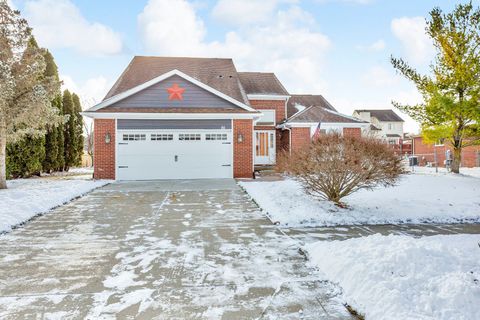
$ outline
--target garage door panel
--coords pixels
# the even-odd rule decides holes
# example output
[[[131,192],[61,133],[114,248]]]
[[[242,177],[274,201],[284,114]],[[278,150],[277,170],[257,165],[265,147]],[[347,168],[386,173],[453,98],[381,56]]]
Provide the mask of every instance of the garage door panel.
[[[117,176],[119,180],[181,179],[220,178],[229,178],[233,177],[232,162],[232,155],[231,130],[204,130],[200,132],[183,131],[175,132],[162,131],[140,132],[146,137],[140,136],[138,132],[130,131],[119,131],[118,135],[119,139],[117,147]],[[157,137],[169,139],[168,134],[172,140],[156,140]],[[138,140],[127,140],[132,137]]]

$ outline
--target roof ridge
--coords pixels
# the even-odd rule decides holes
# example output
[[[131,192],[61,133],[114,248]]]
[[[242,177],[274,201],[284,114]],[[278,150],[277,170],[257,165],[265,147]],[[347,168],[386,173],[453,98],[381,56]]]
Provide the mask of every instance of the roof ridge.
[[[173,59],[193,59],[212,60],[234,60],[231,58],[211,57],[202,57],[182,56],[164,56],[144,55],[134,55],[133,59],[138,58],[154,58]]]
[[[111,93],[115,91],[115,90],[119,85],[123,79],[124,76],[129,70],[133,64],[134,61],[136,57],[135,55],[130,61],[126,68],[124,70],[120,75],[107,93],[102,100],[103,101],[115,95],[111,94]]]
[[[314,106],[307,106],[309,107],[303,106],[306,108],[302,110],[297,112],[298,113],[293,114],[290,118],[288,118],[286,122],[288,122],[294,118],[297,117],[313,107]],[[300,103],[299,105],[301,105]]]

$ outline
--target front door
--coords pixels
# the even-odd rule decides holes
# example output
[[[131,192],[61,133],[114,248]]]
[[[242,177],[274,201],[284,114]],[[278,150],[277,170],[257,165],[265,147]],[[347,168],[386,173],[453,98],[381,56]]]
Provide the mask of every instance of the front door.
[[[275,130],[255,130],[255,165],[270,165],[275,164],[275,156],[276,152],[275,143]]]

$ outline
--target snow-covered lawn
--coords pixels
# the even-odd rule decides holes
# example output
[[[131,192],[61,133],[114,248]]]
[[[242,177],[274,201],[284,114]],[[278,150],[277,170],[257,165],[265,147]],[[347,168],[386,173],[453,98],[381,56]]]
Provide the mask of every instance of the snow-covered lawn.
[[[452,174],[424,174],[416,173],[403,176],[397,186],[387,188],[381,187],[372,191],[362,190],[344,199],[351,208],[343,210],[329,202],[316,200],[306,194],[297,182],[289,179],[283,181],[261,182],[239,182],[263,210],[267,212],[273,221],[277,221],[284,225],[293,226],[313,226],[365,224],[410,223],[434,222],[439,223],[480,222],[480,179],[464,175],[456,176]]]
[[[381,319],[440,319],[475,320],[480,314],[480,235],[447,235],[427,237],[417,239],[405,236],[382,236],[377,234],[368,237],[351,239],[344,241],[320,241],[306,246],[310,259],[310,263],[318,267],[329,280],[339,283],[343,289],[345,301],[370,320]]]
[[[445,168],[440,167],[438,168],[438,172],[436,172],[435,167],[429,167],[423,166],[425,167],[414,167],[413,169],[414,173],[440,175],[448,175],[452,174],[448,172]],[[471,176],[480,178],[480,167],[468,168],[462,168],[464,167],[460,168],[460,175]],[[412,167],[408,167],[408,171],[412,171]]]
[[[8,189],[4,190],[0,190],[0,232],[7,231],[13,226],[25,221],[38,214],[46,212],[53,208],[63,204],[96,188],[104,185],[108,183],[107,181],[79,180],[36,178],[38,179],[23,179],[7,181]]]

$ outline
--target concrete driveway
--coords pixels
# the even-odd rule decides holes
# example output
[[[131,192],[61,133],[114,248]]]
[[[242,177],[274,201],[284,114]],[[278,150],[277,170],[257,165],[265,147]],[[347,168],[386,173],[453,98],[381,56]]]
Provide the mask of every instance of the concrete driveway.
[[[44,319],[71,318],[108,319],[112,318],[171,319],[348,319],[348,315],[338,298],[339,288],[321,279],[315,271],[306,267],[304,257],[298,253],[298,242],[284,235],[263,216],[255,205],[233,180],[197,180],[117,183],[104,187],[30,222],[25,226],[0,237],[0,318]]]

